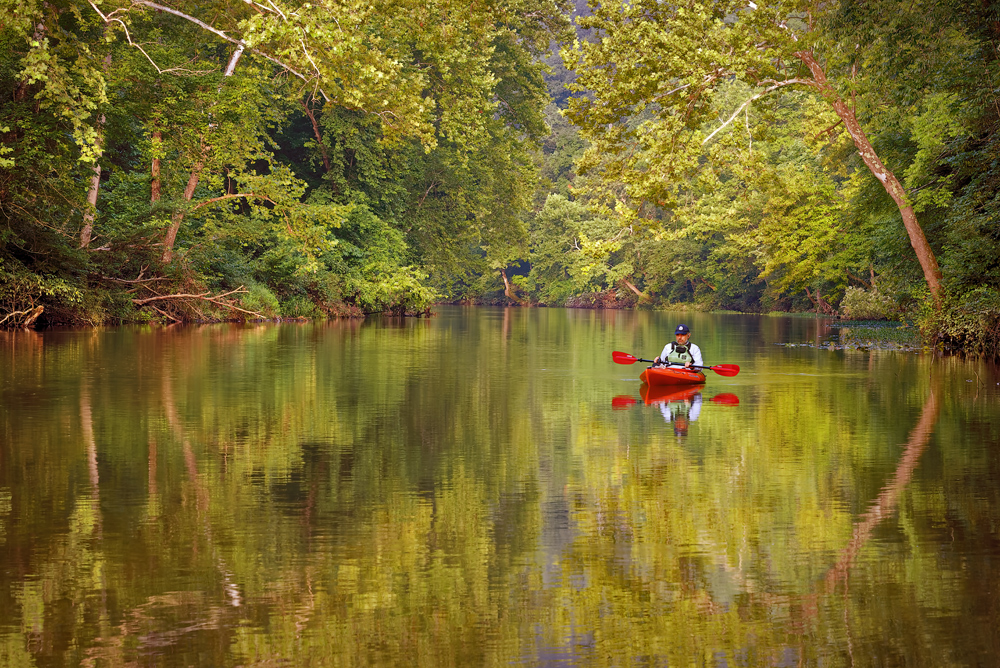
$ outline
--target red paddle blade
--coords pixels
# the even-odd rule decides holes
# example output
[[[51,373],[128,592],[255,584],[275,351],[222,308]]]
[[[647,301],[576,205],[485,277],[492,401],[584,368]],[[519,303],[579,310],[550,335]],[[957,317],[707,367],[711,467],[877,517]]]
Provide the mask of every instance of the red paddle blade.
[[[730,364],[724,364],[708,367],[713,371],[723,376],[735,376],[740,372],[740,368],[738,365]]]
[[[612,410],[625,410],[638,402],[632,395],[619,395],[612,398]]]
[[[623,364],[632,364],[640,360],[639,359],[629,354],[617,351],[613,351],[612,355],[614,363]]]
[[[727,393],[722,393],[717,395],[716,395],[709,400],[713,402],[726,405],[739,405],[739,399],[735,394]]]

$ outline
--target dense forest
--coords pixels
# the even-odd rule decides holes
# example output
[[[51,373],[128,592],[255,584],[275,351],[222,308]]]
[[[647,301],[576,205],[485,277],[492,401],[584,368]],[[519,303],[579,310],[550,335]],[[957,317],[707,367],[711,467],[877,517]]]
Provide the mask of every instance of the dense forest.
[[[689,307],[753,312],[812,311],[855,319],[907,320],[919,325],[927,338],[995,355],[1000,341],[1000,6],[986,1],[763,2],[573,3],[568,0],[394,1],[183,0],[0,0],[0,326],[332,316],[382,312],[420,314],[439,301],[613,307]]]

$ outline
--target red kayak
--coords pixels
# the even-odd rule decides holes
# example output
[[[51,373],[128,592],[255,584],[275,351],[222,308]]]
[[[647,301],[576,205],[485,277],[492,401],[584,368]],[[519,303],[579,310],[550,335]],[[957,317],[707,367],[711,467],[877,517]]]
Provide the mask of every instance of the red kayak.
[[[640,380],[652,387],[658,386],[700,384],[705,383],[706,379],[705,375],[699,371],[695,371],[679,367],[648,367],[640,376]]]

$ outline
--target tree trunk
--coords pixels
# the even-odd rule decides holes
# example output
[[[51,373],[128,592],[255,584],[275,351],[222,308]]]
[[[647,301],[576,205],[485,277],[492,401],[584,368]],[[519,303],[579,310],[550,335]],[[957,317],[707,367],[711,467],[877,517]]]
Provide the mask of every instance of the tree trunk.
[[[636,286],[626,279],[622,279],[625,285],[638,296],[640,301],[647,301],[651,298],[636,287]]]
[[[210,148],[202,138],[200,157],[193,167],[183,194],[184,200],[190,203],[196,188]],[[173,214],[171,222],[163,242],[164,250],[161,260],[164,264],[170,263],[172,256],[172,251],[180,225],[186,213],[182,210]],[[232,76],[245,48],[244,44],[238,42],[238,47],[231,56],[224,73],[224,77]],[[157,161],[156,166],[156,176],[160,175]],[[158,136],[160,132],[154,133],[154,139]]]
[[[106,122],[106,118],[103,113],[98,120],[96,129],[96,155],[93,168],[93,172],[87,198],[88,206],[85,214],[80,236],[80,249],[87,248],[92,238],[93,226],[97,211],[96,207],[98,198],[102,171],[98,160],[103,152],[103,130]],[[104,71],[106,72],[111,63],[111,57],[110,52],[104,59]]]
[[[819,306],[816,300],[811,293],[808,286],[807,287],[806,285],[805,290],[807,297],[814,306],[819,310]]]
[[[173,213],[171,224],[163,240],[164,251],[161,259],[164,264],[170,263],[172,256],[172,251],[178,231],[185,214],[184,210]],[[189,179],[184,191],[183,195],[185,202],[190,202],[192,198],[200,177],[208,151],[209,147],[203,144],[201,156],[192,169]]]
[[[506,275],[505,269],[499,269],[505,286],[505,295],[516,302],[518,302],[517,298],[513,295],[511,290],[511,286]]]
[[[895,175],[884,166],[869,140],[859,124],[853,111],[840,97],[828,81],[822,68],[811,51],[802,51],[795,54],[810,70],[817,88],[831,104],[837,114],[844,122],[858,150],[861,157],[872,173],[882,184],[886,191],[898,206],[910,241],[922,268],[924,276],[937,308],[941,306],[942,293],[941,281],[942,275],[935,256],[908,200],[905,188]]]
[[[102,170],[100,164],[95,162],[92,168],[92,176],[87,198],[87,210],[84,215],[83,220],[83,226],[80,233],[80,249],[87,248],[91,240],[93,228],[93,224],[96,217],[96,208],[98,197]]]
[[[161,159],[159,155],[162,145],[162,133],[159,129],[153,132],[152,138],[153,156],[151,166],[151,204],[157,203],[161,197],[161,181],[160,177],[161,165]]]
[[[331,168],[331,164],[326,147],[323,141],[319,126],[317,120],[313,111],[307,103],[303,101],[301,104],[307,116],[311,122],[314,134],[320,149],[325,171],[329,172]]]

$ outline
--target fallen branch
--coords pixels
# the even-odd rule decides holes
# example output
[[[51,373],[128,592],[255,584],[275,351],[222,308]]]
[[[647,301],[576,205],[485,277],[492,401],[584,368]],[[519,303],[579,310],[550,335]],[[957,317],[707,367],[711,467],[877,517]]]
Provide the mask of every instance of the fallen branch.
[[[205,299],[211,292],[205,292],[198,294],[187,294],[159,295],[154,297],[143,299],[134,299],[131,301],[140,306],[156,301],[172,299]]]
[[[161,310],[151,305],[153,302],[169,300],[196,300],[205,301],[262,319],[266,319],[266,316],[258,312],[243,309],[233,304],[223,300],[223,298],[235,294],[246,294],[248,291],[242,285],[237,288],[227,292],[212,296],[210,292],[205,292],[197,294],[186,293],[182,293],[167,295],[157,295],[152,297],[141,299],[134,299],[131,301],[139,307],[147,305],[163,314]]]
[[[142,278],[142,274],[141,272],[138,278],[130,280],[116,278],[108,276],[100,276],[101,279],[126,284],[142,284],[152,282],[170,280],[172,280],[166,277],[158,277]]]
[[[181,323],[183,321],[178,318],[154,306],[150,305],[150,309],[151,308],[163,316],[172,320],[177,323]]]
[[[640,290],[632,283],[626,279],[622,279],[625,285],[639,297],[640,301],[648,301],[652,299],[649,296]]]
[[[44,310],[44,305],[40,305],[32,309],[11,312],[0,321],[0,325],[2,325],[9,319],[16,316],[26,316],[24,322],[19,326],[23,327],[27,327],[34,323]]]

